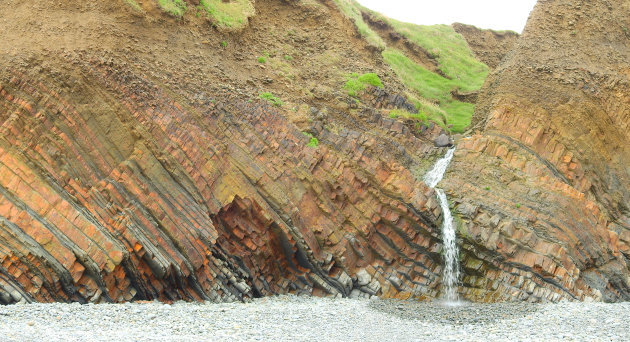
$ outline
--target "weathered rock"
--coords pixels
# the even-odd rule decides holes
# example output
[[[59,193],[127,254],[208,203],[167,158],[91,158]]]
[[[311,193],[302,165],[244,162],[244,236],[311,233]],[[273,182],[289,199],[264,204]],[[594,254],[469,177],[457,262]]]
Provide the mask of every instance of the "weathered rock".
[[[452,146],[452,142],[449,136],[445,134],[440,134],[434,141],[434,145],[437,147],[443,147]]]
[[[31,3],[0,2],[0,12],[27,19],[1,22],[7,33],[0,47],[0,303],[39,301],[118,302],[134,300],[198,300],[231,301],[282,293],[359,297],[436,298],[441,290],[440,211],[434,192],[422,183],[421,176],[440,150],[431,145],[441,128],[432,124],[420,134],[381,113],[380,108],[414,109],[404,97],[388,90],[369,89],[360,100],[363,107],[355,117],[330,111],[324,120],[309,121],[310,106],[293,116],[258,99],[258,89],[243,89],[248,80],[269,78],[271,70],[244,63],[242,56],[256,51],[237,51],[232,57],[213,54],[198,45],[206,30],[168,17],[143,21],[121,9],[123,2],[37,2],[55,12],[42,20],[45,30],[31,24]],[[621,33],[581,37],[578,48],[553,16],[567,1],[539,4],[521,44],[498,71],[482,97],[478,122],[481,134],[460,140],[451,171],[442,182],[457,209],[464,269],[461,293],[471,300],[490,300],[628,299],[628,254],[630,250],[630,221],[628,213],[627,76],[623,63],[629,55]],[[356,60],[356,51],[371,55],[339,14],[326,7],[310,6],[318,29],[287,40],[306,46],[303,58],[312,64],[329,56],[309,56],[320,48],[322,32],[337,32],[338,47],[361,46],[347,54]],[[258,15],[275,20],[280,10],[295,29],[305,24],[299,4],[273,0]],[[596,19],[611,11],[615,24],[628,22],[624,12],[586,3],[581,10],[585,24],[598,28]],[[252,42],[270,42],[261,17],[254,17],[242,37]],[[92,32],[75,18],[77,7],[98,24]],[[536,32],[538,26],[558,31],[554,47]],[[319,140],[317,147],[301,132],[306,128]],[[557,62],[564,53],[573,57],[570,66]],[[329,91],[322,86],[314,95],[326,100]],[[315,105],[319,108],[336,108],[334,101]],[[588,69],[571,68],[586,59]],[[268,86],[282,87],[282,76]],[[368,65],[386,74],[381,63]],[[143,41],[137,49],[119,48]],[[583,83],[576,83],[575,74],[584,76]]]
[[[630,18],[624,1],[598,2],[560,0],[539,2],[532,13],[524,33],[512,51],[489,77],[480,97],[474,120],[479,134],[461,140],[449,173],[442,183],[458,206],[464,248],[463,259],[480,258],[484,265],[464,261],[468,282],[476,282],[475,288],[464,290],[469,297],[485,300],[512,294],[514,299],[541,300],[562,297],[613,301],[630,299],[629,257],[627,243],[620,235],[627,236],[630,194],[630,148],[627,143],[630,139],[630,113],[628,61],[630,57],[627,34],[623,28],[630,25]],[[508,278],[492,276],[497,267],[511,274]]]
[[[370,275],[365,269],[362,269],[358,271],[356,275],[357,279],[357,284],[360,286],[364,286],[369,284],[371,280],[371,276]]]

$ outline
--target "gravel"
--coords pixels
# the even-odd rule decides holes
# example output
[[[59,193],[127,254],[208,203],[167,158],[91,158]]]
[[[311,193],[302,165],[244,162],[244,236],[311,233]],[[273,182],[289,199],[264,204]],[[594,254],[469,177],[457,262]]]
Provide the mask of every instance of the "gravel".
[[[630,330],[626,321],[630,307],[630,303],[611,304],[566,302],[557,304],[534,304],[520,303],[498,304],[470,304],[454,307],[448,307],[435,303],[388,300],[333,299],[289,296],[279,296],[254,300],[250,303],[178,303],[171,305],[157,303],[133,304],[32,304],[0,306],[0,341],[262,341],[477,341],[481,340],[506,341],[529,341],[533,340],[556,341],[574,340],[581,341],[630,341]]]

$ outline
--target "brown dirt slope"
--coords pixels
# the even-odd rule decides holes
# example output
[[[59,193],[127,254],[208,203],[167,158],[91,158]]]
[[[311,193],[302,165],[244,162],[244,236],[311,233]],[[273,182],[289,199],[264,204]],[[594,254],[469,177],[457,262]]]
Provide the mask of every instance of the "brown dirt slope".
[[[533,270],[540,275],[540,280],[559,284],[569,292],[576,287],[596,297],[611,301],[630,299],[630,168],[629,127],[630,123],[629,70],[630,48],[628,44],[630,20],[627,1],[594,2],[564,0],[539,2],[532,13],[523,35],[504,61],[489,77],[483,89],[475,115],[480,134],[461,140],[450,177],[446,179],[469,236],[467,241],[500,260],[513,262],[517,270]]]
[[[501,32],[492,30],[486,30],[480,29],[474,26],[455,22],[452,26],[456,32],[462,35],[466,40],[468,44],[478,59],[493,69],[497,67],[505,56],[513,47],[520,35],[511,31],[505,31]]]

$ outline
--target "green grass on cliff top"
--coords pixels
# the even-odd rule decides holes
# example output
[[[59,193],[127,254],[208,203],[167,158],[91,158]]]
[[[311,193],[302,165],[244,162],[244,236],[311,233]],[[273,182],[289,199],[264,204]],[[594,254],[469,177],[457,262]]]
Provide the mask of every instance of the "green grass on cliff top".
[[[418,25],[400,22],[392,19],[385,18],[395,30],[416,44],[423,47],[433,56],[435,56],[439,64],[439,68],[451,81],[451,85],[457,87],[462,91],[468,91],[479,90],[483,84],[489,72],[489,67],[475,58],[473,53],[464,38],[459,34],[449,25],[434,25],[430,26]]]
[[[438,124],[453,125],[452,131],[457,132],[463,132],[470,124],[474,110],[474,105],[469,103],[464,103],[453,99],[450,92],[452,89],[457,88],[457,84],[452,80],[445,78],[422,67],[405,56],[401,51],[393,49],[388,49],[382,52],[385,60],[393,69],[401,80],[406,86],[415,90],[424,101],[418,98],[410,97],[411,102],[414,103],[417,109],[426,112],[428,118]]]
[[[362,18],[361,11],[362,7],[354,0],[333,0],[336,4],[342,11],[346,16],[354,20],[355,25],[357,29],[361,35],[369,44],[378,48],[382,49],[386,48],[386,44],[378,34],[372,30],[370,28],[367,23],[366,24]]]
[[[384,49],[382,54],[384,59],[406,86],[415,92],[408,97],[418,110],[423,111],[427,118],[443,126],[448,125],[453,125],[452,131],[463,132],[470,124],[474,109],[474,105],[457,101],[451,96],[451,91],[456,89],[462,92],[479,90],[483,84],[489,72],[489,67],[475,58],[464,38],[448,25],[437,25],[427,26],[405,23],[391,19],[363,7],[354,0],[334,0],[346,16],[353,19],[358,30],[361,34],[370,44]],[[437,60],[439,69],[444,76],[429,70],[411,60],[401,51],[388,47],[381,37],[368,26],[361,16],[362,10],[386,22],[399,33],[426,50]]]

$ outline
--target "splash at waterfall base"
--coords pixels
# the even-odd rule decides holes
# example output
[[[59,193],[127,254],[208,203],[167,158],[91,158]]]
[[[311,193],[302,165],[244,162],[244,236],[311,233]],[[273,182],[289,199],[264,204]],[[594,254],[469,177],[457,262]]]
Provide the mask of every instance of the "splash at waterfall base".
[[[455,148],[448,150],[445,156],[437,161],[433,168],[424,176],[424,181],[430,188],[434,188],[442,210],[443,216],[442,231],[443,248],[442,253],[444,261],[444,265],[442,277],[444,305],[451,306],[457,306],[463,304],[458,297],[457,288],[460,276],[459,251],[456,240],[456,235],[452,216],[446,195],[443,190],[435,187],[442,179],[454,154]]]

